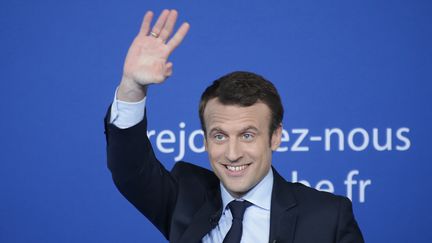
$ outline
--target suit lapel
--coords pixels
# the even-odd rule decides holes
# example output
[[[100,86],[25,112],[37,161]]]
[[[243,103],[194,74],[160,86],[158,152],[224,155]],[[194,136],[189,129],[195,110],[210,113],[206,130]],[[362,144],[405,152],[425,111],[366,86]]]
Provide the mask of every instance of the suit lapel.
[[[276,171],[273,167],[274,177],[274,181],[272,193],[271,213],[270,220],[270,242],[273,243],[280,242],[289,243],[293,242],[294,238],[296,224],[297,218],[297,213],[293,209],[296,205],[296,201],[293,193],[290,188],[290,184],[285,181]]]
[[[193,217],[191,223],[180,238],[179,243],[187,243],[200,242],[202,238],[216,226],[221,216],[222,208],[222,201],[221,199],[219,185],[217,187],[207,193],[207,199],[201,207]]]
[[[293,243],[297,218],[297,214],[294,209],[297,203],[289,184],[280,176],[273,167],[274,181],[272,193],[272,197],[270,221],[270,243]],[[218,224],[222,211],[222,203],[219,185],[218,185],[207,193],[207,198],[195,215],[193,217],[192,221],[178,241],[180,243],[189,243],[200,242],[202,238]]]

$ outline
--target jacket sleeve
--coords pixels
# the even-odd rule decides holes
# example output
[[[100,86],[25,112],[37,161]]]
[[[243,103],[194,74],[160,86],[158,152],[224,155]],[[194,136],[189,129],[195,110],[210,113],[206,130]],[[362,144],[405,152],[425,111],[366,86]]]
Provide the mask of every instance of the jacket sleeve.
[[[150,142],[147,136],[147,120],[145,115],[143,120],[135,126],[125,129],[118,128],[114,125],[109,123],[110,113],[109,108],[105,120],[105,131],[107,146],[107,155],[108,167],[111,171],[113,180],[116,186],[126,199],[130,202],[156,226],[167,239],[169,239],[170,225],[177,195],[177,182],[156,158]]]
[[[337,236],[336,243],[364,243],[364,240],[362,234],[356,221],[353,214],[352,205],[351,201],[347,198],[341,197],[339,212],[337,232]]]

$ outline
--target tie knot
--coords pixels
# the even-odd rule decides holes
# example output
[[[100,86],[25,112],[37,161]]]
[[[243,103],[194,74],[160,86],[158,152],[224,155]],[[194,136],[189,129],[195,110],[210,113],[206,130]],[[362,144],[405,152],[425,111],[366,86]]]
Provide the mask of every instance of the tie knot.
[[[249,202],[245,200],[246,201],[238,201],[234,200],[229,203],[228,206],[230,209],[234,220],[235,219],[243,220],[243,216],[246,209],[248,207],[252,205],[253,204]]]

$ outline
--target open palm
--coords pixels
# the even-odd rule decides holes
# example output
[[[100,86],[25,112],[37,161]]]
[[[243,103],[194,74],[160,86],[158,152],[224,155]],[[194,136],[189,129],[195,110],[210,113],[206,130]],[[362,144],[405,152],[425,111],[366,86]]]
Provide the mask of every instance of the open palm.
[[[150,32],[150,24],[153,17],[153,13],[149,11],[145,15],[140,31],[130,47],[124,64],[123,81],[126,82],[133,82],[136,84],[144,86],[154,83],[161,83],[172,74],[172,63],[167,61],[169,56],[172,52],[182,41],[189,29],[189,24],[184,22],[178,30],[170,40],[169,39],[173,31],[178,14],[176,10],[164,10],[161,14]]]

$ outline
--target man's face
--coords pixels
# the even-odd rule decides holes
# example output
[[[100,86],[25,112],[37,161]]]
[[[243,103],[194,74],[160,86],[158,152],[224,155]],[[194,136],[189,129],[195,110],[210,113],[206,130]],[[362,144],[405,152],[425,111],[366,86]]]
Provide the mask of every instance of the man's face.
[[[280,144],[282,127],[280,126],[269,138],[269,128],[271,117],[270,109],[264,103],[258,102],[251,106],[247,107],[242,107],[234,105],[224,105],[219,102],[217,98],[209,100],[204,111],[204,118],[206,130],[206,139],[205,143],[213,171],[233,197],[240,197],[246,193],[262,180],[271,167],[272,153]]]

